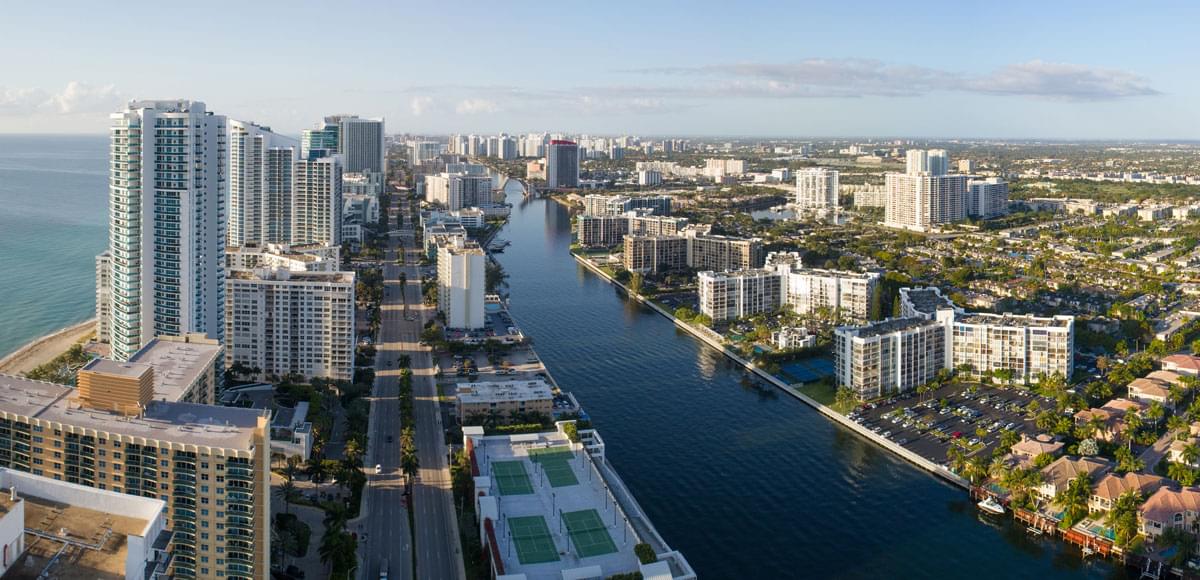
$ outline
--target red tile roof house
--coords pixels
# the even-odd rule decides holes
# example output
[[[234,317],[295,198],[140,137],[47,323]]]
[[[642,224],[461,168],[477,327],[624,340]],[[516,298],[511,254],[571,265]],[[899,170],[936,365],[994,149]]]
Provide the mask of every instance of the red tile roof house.
[[[1037,494],[1047,501],[1052,501],[1059,491],[1066,489],[1070,482],[1084,472],[1088,474],[1094,483],[1113,468],[1113,463],[1103,458],[1063,456],[1056,460],[1041,470],[1043,478],[1043,484],[1036,489]]]
[[[1190,530],[1200,515],[1200,491],[1195,488],[1186,488],[1179,490],[1168,487],[1161,487],[1139,508],[1139,531],[1150,539],[1156,538],[1169,528],[1175,527]]]
[[[1101,407],[1082,410],[1074,414],[1075,424],[1079,426],[1086,424],[1094,417],[1099,417],[1103,422],[1103,426],[1096,435],[1098,439],[1106,441],[1115,441],[1124,430],[1124,417],[1133,410],[1142,411],[1148,407],[1147,403],[1118,398],[1110,401]]]
[[[1094,488],[1092,497],[1089,503],[1089,509],[1094,512],[1108,512],[1119,497],[1127,492],[1136,491],[1140,493],[1142,498],[1146,498],[1160,488],[1171,484],[1171,481],[1160,476],[1131,472],[1123,475],[1110,473],[1101,478]]]
[[[1180,374],[1194,376],[1200,376],[1200,357],[1181,354],[1176,354],[1165,357],[1161,361],[1162,369],[1166,371],[1172,371]]]
[[[1052,457],[1056,457],[1063,451],[1064,443],[1054,440],[1048,435],[1042,434],[1032,439],[1023,435],[1021,441],[1011,446],[1010,450],[1012,459],[1016,461],[1022,468],[1031,466],[1036,457],[1042,454],[1048,454]]]

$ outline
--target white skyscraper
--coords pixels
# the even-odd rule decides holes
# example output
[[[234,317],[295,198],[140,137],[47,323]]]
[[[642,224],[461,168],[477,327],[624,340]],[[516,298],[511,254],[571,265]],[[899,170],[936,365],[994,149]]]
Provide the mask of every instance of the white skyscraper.
[[[299,154],[300,141],[274,133],[269,128],[231,119],[228,123],[229,133],[229,226],[226,243],[231,246],[288,242],[287,233],[289,229],[293,165]]]
[[[293,178],[290,243],[297,244],[316,243],[330,245],[341,244],[341,234],[343,199],[342,180],[343,168],[341,155],[314,159],[302,159],[296,162]]]
[[[356,117],[343,117],[341,121],[339,140],[339,151],[344,157],[344,171],[355,173],[371,172],[376,173],[385,173],[386,166],[385,159],[386,144],[385,140],[384,123],[383,119],[364,119]]]
[[[226,118],[208,112],[202,102],[182,101],[131,101],[125,110],[111,115],[110,205],[111,321],[112,357],[124,361],[158,335],[202,333],[219,340],[223,337],[228,152]]]
[[[796,197],[795,202],[798,207],[805,209],[814,209],[823,210],[834,209],[838,207],[839,171],[822,168],[802,169],[796,173]]]
[[[945,150],[909,150],[907,154],[906,174],[890,173],[885,176],[886,200],[884,225],[915,230],[927,230],[939,224],[955,222],[966,218],[968,209],[967,190],[968,177],[963,175],[947,175],[948,159]]]
[[[968,182],[967,214],[975,217],[988,218],[995,217],[1006,213],[1008,202],[1009,187],[1007,182],[998,178],[990,178],[986,179],[973,179]]]
[[[444,313],[447,327],[459,329],[475,329],[484,327],[484,296],[486,287],[485,270],[485,254],[475,242],[442,245],[438,249],[437,263],[439,287],[438,307]]]

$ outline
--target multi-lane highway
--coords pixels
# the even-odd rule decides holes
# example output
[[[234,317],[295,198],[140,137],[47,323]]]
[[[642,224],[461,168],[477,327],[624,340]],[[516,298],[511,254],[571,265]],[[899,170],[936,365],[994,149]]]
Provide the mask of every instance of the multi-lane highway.
[[[372,472],[376,463],[382,466],[384,475],[372,475],[367,511],[368,540],[366,571],[368,580],[378,579],[381,562],[386,559],[389,565],[389,578],[443,580],[457,580],[465,578],[449,472],[448,455],[434,377],[433,359],[429,349],[418,344],[425,321],[433,317],[433,309],[423,306],[418,266],[419,254],[413,235],[412,218],[403,202],[399,208],[388,208],[389,214],[400,208],[401,227],[390,239],[384,271],[385,287],[381,328],[381,341],[377,363],[376,400],[372,406],[371,435],[368,470]],[[399,439],[398,377],[397,362],[401,355],[409,355],[413,372],[415,431],[420,470],[412,486],[411,504],[415,520],[415,543],[411,538],[402,504]],[[408,568],[412,548],[416,551],[416,573]],[[405,273],[407,283],[401,289],[399,275]]]

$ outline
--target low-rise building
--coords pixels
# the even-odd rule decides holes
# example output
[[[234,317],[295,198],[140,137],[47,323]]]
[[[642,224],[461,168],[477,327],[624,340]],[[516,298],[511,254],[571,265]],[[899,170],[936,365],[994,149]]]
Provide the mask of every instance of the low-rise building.
[[[490,418],[498,424],[509,424],[516,418],[521,421],[530,414],[538,413],[548,419],[552,416],[554,395],[551,385],[542,379],[528,380],[498,381],[458,383],[456,387],[456,398],[459,424],[468,425],[480,424]]]
[[[772,333],[772,342],[777,349],[786,350],[812,348],[816,346],[816,335],[809,332],[806,328],[800,327],[784,327]]]

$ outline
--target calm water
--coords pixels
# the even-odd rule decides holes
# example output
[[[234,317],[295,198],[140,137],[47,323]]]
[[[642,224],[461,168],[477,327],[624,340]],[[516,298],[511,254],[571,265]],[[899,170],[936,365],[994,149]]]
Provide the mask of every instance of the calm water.
[[[94,316],[94,257],[105,249],[107,242],[107,139],[103,136],[24,136],[0,135],[0,356],[9,353],[31,339]]]
[[[651,311],[624,299],[610,285],[578,266],[568,254],[570,223],[567,213],[553,201],[522,201],[519,194],[508,198],[515,205],[512,219],[502,236],[513,244],[499,257],[510,275],[512,311],[559,382],[578,396],[608,444],[608,455],[670,545],[684,552],[702,578],[1096,578],[1123,577],[1106,562],[1081,562],[1075,552],[1049,540],[1031,540],[1021,527],[983,523],[964,493],[887,454],[786,395],[762,394],[739,386],[743,371]]]

